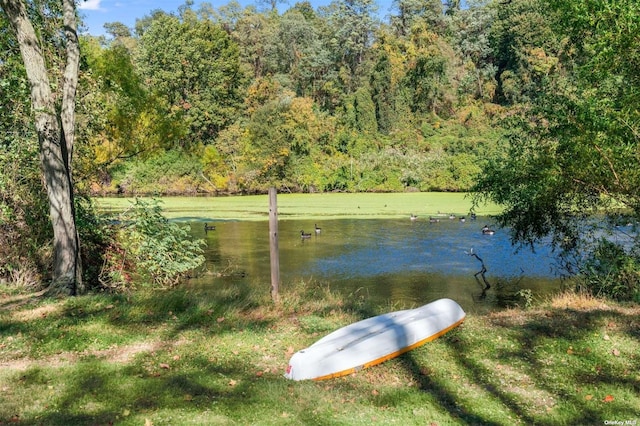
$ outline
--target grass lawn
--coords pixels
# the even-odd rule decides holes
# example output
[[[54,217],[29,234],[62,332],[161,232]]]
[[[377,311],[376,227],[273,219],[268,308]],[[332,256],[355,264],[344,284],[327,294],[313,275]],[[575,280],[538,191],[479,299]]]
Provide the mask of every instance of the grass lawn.
[[[640,307],[613,304],[590,298],[564,295],[527,309],[515,309],[484,315],[470,315],[462,325],[444,336],[395,359],[347,377],[320,382],[294,382],[282,377],[290,356],[339,326],[386,311],[387,307],[369,305],[365,299],[355,296],[344,300],[318,283],[301,283],[282,290],[282,302],[275,307],[266,295],[242,294],[232,291],[206,295],[182,291],[145,291],[116,295],[99,294],[59,300],[0,291],[0,424],[45,425],[419,425],[598,425],[640,421]]]
[[[278,194],[277,199],[279,217],[289,219],[301,218],[308,219],[325,219],[329,217],[378,218],[409,217],[412,213],[424,218],[441,213],[445,214],[467,215],[472,207],[471,195],[463,193],[417,193],[333,193],[311,194]],[[161,197],[164,215],[171,219],[196,220],[268,220],[269,203],[267,195],[216,197]],[[128,208],[132,198],[95,198],[99,208],[105,211],[120,212]],[[495,205],[489,204],[477,207],[476,213],[480,215],[488,215],[497,213],[501,210]]]

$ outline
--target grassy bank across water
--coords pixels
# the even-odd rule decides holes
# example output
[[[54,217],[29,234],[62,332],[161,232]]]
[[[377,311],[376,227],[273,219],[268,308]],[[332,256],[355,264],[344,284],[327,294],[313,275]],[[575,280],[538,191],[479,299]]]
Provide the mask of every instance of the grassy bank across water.
[[[277,194],[279,219],[325,219],[331,217],[354,218],[387,218],[408,217],[414,214],[423,219],[440,214],[468,215],[472,205],[471,196],[465,193],[333,193],[311,194]],[[164,215],[169,219],[184,220],[268,220],[269,203],[267,194],[247,196],[215,197],[161,197]],[[109,212],[120,212],[129,208],[132,198],[95,198],[100,209]],[[484,205],[475,210],[478,215],[497,214],[501,209],[495,205]]]
[[[601,425],[640,421],[640,307],[614,305],[586,297],[562,296],[535,307],[467,317],[464,323],[444,336],[398,358],[347,377],[320,382],[294,382],[282,377],[290,356],[336,328],[357,320],[391,310],[388,306],[372,306],[356,295],[345,300],[318,283],[303,283],[282,290],[282,302],[274,307],[267,295],[243,294],[236,291],[201,294],[179,290],[135,293],[127,295],[92,295],[61,300],[43,299],[0,292],[0,424],[57,425],[373,425],[531,425]]]

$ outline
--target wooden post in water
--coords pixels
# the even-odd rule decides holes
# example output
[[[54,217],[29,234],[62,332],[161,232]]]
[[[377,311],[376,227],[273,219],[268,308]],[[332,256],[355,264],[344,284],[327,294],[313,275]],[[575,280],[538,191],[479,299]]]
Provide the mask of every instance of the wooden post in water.
[[[277,303],[279,299],[279,284],[280,280],[279,265],[278,231],[277,202],[277,193],[276,188],[270,187],[268,192],[269,196],[269,224],[270,246],[271,287],[271,295],[274,302]]]

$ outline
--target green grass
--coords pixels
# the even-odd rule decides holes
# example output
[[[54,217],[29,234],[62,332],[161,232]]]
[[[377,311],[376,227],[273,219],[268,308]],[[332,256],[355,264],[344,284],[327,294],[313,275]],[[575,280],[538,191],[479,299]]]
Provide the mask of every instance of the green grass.
[[[391,361],[347,377],[320,382],[294,382],[282,377],[290,355],[337,327],[388,310],[389,306],[371,306],[361,297],[342,298],[318,283],[301,284],[283,289],[281,303],[274,307],[267,295],[243,294],[237,291],[202,294],[177,290],[113,295],[101,294],[62,300],[0,294],[0,424],[87,425],[227,425],[359,425],[382,424],[417,425],[530,425],[602,425],[606,421],[640,421],[640,307],[609,304],[593,299],[574,296],[560,297],[526,310],[514,309],[486,315],[469,315],[464,324],[440,338]]]
[[[460,193],[324,193],[320,194],[278,194],[277,198],[279,219],[321,219],[329,217],[362,218],[382,218],[407,217],[412,213],[424,218],[440,213],[453,213],[457,215],[467,215],[472,206],[471,198],[468,194]],[[216,197],[161,197],[164,215],[170,219],[239,220],[268,220],[269,204],[267,195]],[[111,212],[121,212],[128,208],[132,199],[128,198],[95,198],[100,209]],[[487,215],[498,213],[501,209],[494,205],[483,205],[476,210],[476,214]]]

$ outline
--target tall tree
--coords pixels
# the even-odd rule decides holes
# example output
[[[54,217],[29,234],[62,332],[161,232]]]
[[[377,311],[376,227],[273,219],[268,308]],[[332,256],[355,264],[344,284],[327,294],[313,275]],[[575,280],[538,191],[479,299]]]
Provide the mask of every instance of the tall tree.
[[[499,2],[490,6],[497,8],[494,19],[489,30],[489,39],[496,59],[498,88],[497,93],[498,101],[511,104],[533,101],[539,93],[539,86],[553,66],[557,52],[561,49],[561,41],[551,28],[553,10],[544,4],[543,0],[514,0],[509,2]]]
[[[628,286],[630,295],[635,285],[636,297],[640,296],[640,277],[637,268],[629,274],[616,275],[602,266],[610,262],[597,254],[617,252],[614,257],[621,259],[625,255],[632,261],[620,264],[640,264],[640,239],[632,229],[625,244],[618,245],[604,238],[598,241],[589,240],[593,236],[607,235],[600,228],[597,233],[584,232],[587,226],[591,225],[615,230],[615,222],[585,221],[584,217],[595,212],[615,217],[623,210],[637,220],[640,215],[640,174],[638,166],[640,139],[640,116],[637,106],[640,102],[640,8],[635,0],[595,0],[587,2],[565,2],[553,0],[542,0],[550,26],[565,44],[556,66],[550,67],[542,51],[539,56],[540,62],[531,62],[548,75],[545,79],[538,79],[536,99],[511,114],[516,123],[512,124],[506,150],[490,164],[476,188],[483,196],[504,206],[504,211],[497,217],[501,223],[510,227],[514,241],[529,243],[552,234],[558,246],[569,251],[578,250],[581,258],[594,254],[596,269],[609,277],[615,277],[612,287],[618,289]]]
[[[329,6],[321,8],[321,16],[325,17],[328,23],[328,28],[331,33],[331,46],[338,68],[342,67],[349,74],[341,76],[348,92],[355,91],[359,83],[358,79],[360,68],[364,61],[373,39],[373,34],[377,25],[377,20],[375,16],[377,12],[377,4],[372,0],[333,0]]]
[[[131,37],[131,30],[124,24],[120,22],[112,22],[110,23],[105,23],[103,26],[106,32],[111,35],[114,39],[127,38]]]
[[[60,29],[63,36],[60,41],[65,48],[66,62],[61,76],[55,76],[55,70],[47,69],[41,32],[40,37],[33,24],[31,16],[39,16],[41,9],[36,8],[36,2],[26,2],[22,0],[0,0],[0,6],[5,13],[13,29],[20,49],[31,91],[32,110],[39,142],[41,166],[50,206],[50,217],[54,235],[53,246],[54,251],[51,292],[67,295],[73,295],[84,291],[81,275],[80,244],[75,219],[72,166],[73,151],[75,134],[75,100],[78,78],[80,54],[76,24],[75,0],[62,0],[62,24]],[[45,9],[56,14],[56,2],[44,5]],[[52,91],[52,87],[58,87],[58,92]]]
[[[461,95],[469,95],[487,102],[493,101],[497,87],[496,77],[497,71],[492,50],[488,38],[488,30],[491,26],[494,18],[495,8],[478,5],[473,2],[467,2],[467,8],[457,13],[454,19],[455,30],[453,34],[458,61],[462,69],[459,74]]]
[[[389,56],[382,48],[381,52],[371,74],[370,81],[372,96],[375,106],[376,117],[378,128],[382,133],[388,133],[392,128],[395,121],[394,107],[395,107],[394,91],[392,75],[392,65]]]
[[[405,78],[405,85],[412,93],[412,111],[446,116],[451,114],[453,98],[452,91],[451,65],[454,54],[451,47],[444,38],[435,33],[424,23],[418,23],[412,27],[411,39],[415,54],[410,56],[409,69]]]
[[[282,76],[279,80],[287,80],[289,87],[301,96],[313,96],[322,85],[324,80],[327,76],[327,72],[331,66],[330,54],[321,41],[319,31],[315,25],[315,15],[303,14],[300,10],[293,8],[288,11],[279,18],[277,24],[277,30],[272,34],[273,38],[270,43],[271,48],[267,50],[269,58],[270,69]]]
[[[134,66],[131,53],[125,44],[130,39],[116,38],[105,48],[99,46],[97,38],[87,37],[82,40],[83,58],[91,73],[82,74],[81,77],[92,77],[81,80],[81,91],[78,95],[84,100],[79,106],[78,113],[80,120],[79,132],[85,130],[89,133],[84,136],[85,146],[91,147],[95,156],[82,156],[92,162],[82,171],[92,173],[104,171],[121,160],[136,156],[147,156],[155,154],[158,150],[174,145],[185,136],[186,127],[182,121],[172,120],[170,115],[166,114],[167,107],[166,102],[153,95],[145,84]],[[83,123],[81,119],[92,114],[91,122]],[[76,162],[76,169],[84,164]]]
[[[268,16],[258,13],[254,9],[247,8],[242,15],[234,24],[234,29],[231,33],[232,37],[239,47],[239,54],[242,61],[251,71],[254,78],[264,77],[268,72],[268,65],[265,60],[265,56],[268,43],[266,42],[273,40],[273,35],[274,29]]]
[[[238,47],[220,25],[208,20],[199,20],[194,13],[183,13],[183,19],[169,14],[158,14],[154,16],[149,26],[140,39],[140,64],[144,75],[157,94],[167,101],[169,107],[166,113],[171,117],[184,120],[190,128],[190,133],[184,138],[187,145],[200,142],[209,143],[236,117],[240,104],[244,80],[240,67]]]
[[[418,22],[422,22],[426,23],[431,31],[440,33],[445,27],[445,22],[443,12],[443,4],[441,0],[394,0],[392,4],[393,8],[397,10],[397,14],[391,18],[391,24],[399,35],[406,36],[411,32],[411,28]]]

